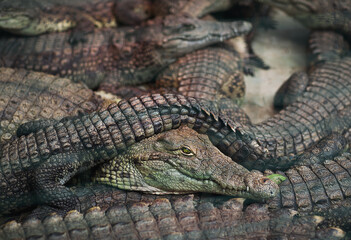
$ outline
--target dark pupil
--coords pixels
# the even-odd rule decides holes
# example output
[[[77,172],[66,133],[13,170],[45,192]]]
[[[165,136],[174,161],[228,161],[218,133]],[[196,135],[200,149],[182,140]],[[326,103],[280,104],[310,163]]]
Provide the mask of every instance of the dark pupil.
[[[183,146],[182,150],[184,153],[188,154],[192,153],[191,152],[188,148],[184,147]]]

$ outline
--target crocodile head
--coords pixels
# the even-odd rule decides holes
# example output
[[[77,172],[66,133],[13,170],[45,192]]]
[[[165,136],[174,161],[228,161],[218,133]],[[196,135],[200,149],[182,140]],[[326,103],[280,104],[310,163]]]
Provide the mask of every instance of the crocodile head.
[[[63,14],[59,13],[50,13],[46,10],[42,10],[38,7],[34,6],[29,6],[25,8],[21,7],[0,8],[0,29],[4,30],[11,33],[29,36],[33,36],[47,32],[62,31],[66,30],[75,26],[76,24],[75,20]]]
[[[134,83],[142,83],[147,82],[154,78],[161,69],[173,62],[179,57],[200,48],[232,38],[246,33],[250,31],[251,27],[251,23],[242,21],[230,22],[204,21],[183,16],[169,16],[155,19],[149,21],[143,26],[128,28],[128,30],[123,30],[123,37],[116,33],[111,39],[112,43],[110,53],[117,61],[122,60],[134,65],[131,72],[130,64],[119,64],[118,67],[121,73],[120,78],[127,79],[126,84],[131,85]],[[123,65],[127,65],[127,69],[123,69]]]
[[[24,9],[16,8],[2,8],[0,11],[0,28],[5,30],[8,31],[16,33],[26,28],[30,25],[34,18],[32,11]]]
[[[143,140],[133,145],[115,159],[103,165],[96,173],[95,180],[98,182],[118,187],[122,189],[142,191],[157,194],[177,194],[195,192],[204,192],[256,199],[263,199],[272,197],[276,195],[278,191],[278,186],[275,182],[264,176],[259,171],[249,171],[242,166],[234,162],[218,150],[210,141],[207,135],[200,134],[193,130],[187,127],[182,127],[178,129],[165,132]]]
[[[158,47],[158,51],[162,57],[177,57],[193,51],[200,48],[248,33],[252,27],[251,23],[243,21],[226,22],[212,21],[205,21],[181,15],[169,15],[171,16],[157,18],[148,22],[144,27],[140,28],[138,34],[143,41],[155,42]]]

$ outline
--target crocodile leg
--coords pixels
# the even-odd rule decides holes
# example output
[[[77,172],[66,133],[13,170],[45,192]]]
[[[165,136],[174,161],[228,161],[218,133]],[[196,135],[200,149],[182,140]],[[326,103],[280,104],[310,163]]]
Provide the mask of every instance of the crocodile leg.
[[[75,23],[75,25],[70,32],[70,35],[68,41],[72,46],[76,45],[80,42],[85,42],[89,39],[86,38],[86,34],[94,32],[95,26],[94,22],[98,22],[94,20],[93,16],[91,16],[87,13],[84,12],[84,10],[77,10],[79,9],[75,10],[71,13],[71,17]]]
[[[296,98],[300,96],[305,90],[309,81],[309,79],[307,73],[303,72],[295,72],[290,76],[288,80],[285,81],[283,85],[279,88],[274,97],[273,104],[276,109],[282,109],[294,102],[295,102]]]
[[[302,14],[296,15],[296,19],[303,23],[304,24],[308,27],[314,29],[331,29],[343,32],[348,35],[351,34],[351,15],[350,13],[339,11],[341,12],[334,12],[314,13]]]
[[[85,36],[89,33],[91,33],[94,31],[95,27],[93,23],[89,21],[84,21],[82,18],[81,20],[77,20],[77,24],[74,29],[70,32],[69,40],[68,40],[71,45],[76,45],[80,42],[86,42],[87,40]]]
[[[253,41],[258,28],[262,27],[266,30],[271,29],[275,29],[277,24],[269,15],[271,9],[270,6],[266,5],[253,1],[249,3],[251,11],[250,10],[249,16],[244,16],[244,20],[248,17],[252,19],[253,29],[251,32],[244,37],[247,43],[247,47],[248,55],[245,59],[246,62],[245,67],[245,71],[247,74],[254,75],[254,68],[258,68],[266,70],[270,68],[259,55],[256,54],[252,46],[252,41]],[[242,2],[238,5],[243,4]],[[227,41],[232,41],[231,39]],[[239,10],[240,11],[240,7]]]
[[[94,158],[93,153],[73,153],[71,154],[61,154],[53,156],[43,163],[34,171],[33,178],[31,185],[36,194],[38,202],[44,205],[47,205],[52,212],[57,212],[62,215],[69,210],[74,209],[78,206],[78,200],[76,195],[68,188],[63,185],[78,172],[85,168],[88,168]],[[43,209],[39,208],[33,213],[40,217],[45,215],[47,208]]]
[[[309,50],[312,55],[312,59],[310,59],[309,64],[312,69],[323,63],[327,61],[333,61],[339,59],[347,53],[349,49],[349,45],[342,35],[338,33],[329,31],[313,31],[309,38]],[[284,108],[296,100],[296,98],[304,92],[308,84],[309,80],[308,74],[304,72],[297,72],[292,74],[288,80],[281,86],[275,95],[274,100],[274,107],[279,110]]]
[[[18,128],[16,133],[18,137],[39,131],[41,129],[43,129],[59,123],[64,123],[64,122],[69,120],[73,120],[79,117],[84,115],[84,113],[78,112],[76,116],[66,116],[60,119],[42,119],[28,122],[21,124]]]
[[[332,133],[332,134],[326,137],[307,150],[302,154],[298,156],[296,165],[305,165],[307,166],[318,163],[320,164],[324,162],[325,160],[334,158],[335,157],[343,152],[347,146],[347,143],[345,138],[342,134],[338,133]]]
[[[318,30],[320,31],[314,31],[310,34],[309,41],[309,50],[312,55],[312,59],[310,62],[311,67],[315,67],[322,63],[335,60],[340,59],[341,56],[348,54],[350,48],[348,42],[344,40],[343,35],[336,32],[330,31],[324,31]]]
[[[20,125],[18,128],[16,133],[17,137],[19,137],[23,135],[27,135],[31,133],[35,132],[39,130],[50,126],[51,125],[58,123],[60,120],[52,119],[40,119],[42,120],[38,120],[25,123]]]
[[[342,33],[346,35],[350,36],[351,22],[351,5],[349,1],[338,1],[340,0],[333,1],[319,0],[309,1],[303,0],[299,1],[293,0],[260,0],[260,1],[268,4],[278,8],[284,11],[288,14],[300,21],[304,25],[315,30],[334,30]]]

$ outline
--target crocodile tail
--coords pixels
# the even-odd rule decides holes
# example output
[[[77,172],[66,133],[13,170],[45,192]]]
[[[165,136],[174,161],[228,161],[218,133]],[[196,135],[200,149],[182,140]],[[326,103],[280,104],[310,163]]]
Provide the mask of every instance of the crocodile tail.
[[[312,55],[312,59],[310,63],[310,67],[314,67],[319,64],[328,61],[332,61],[341,57],[348,53],[350,47],[347,41],[342,34],[337,33],[333,31],[314,31],[310,34],[309,41],[309,51]]]

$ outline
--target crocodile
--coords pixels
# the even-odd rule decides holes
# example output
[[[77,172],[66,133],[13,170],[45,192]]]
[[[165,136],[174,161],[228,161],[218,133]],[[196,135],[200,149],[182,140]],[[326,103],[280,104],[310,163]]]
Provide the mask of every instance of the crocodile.
[[[231,0],[178,0],[174,1],[164,0],[154,1],[152,5],[152,11],[155,16],[165,16],[171,14],[183,14],[188,15],[194,17],[200,18],[210,13],[227,10],[237,1]]]
[[[157,18],[142,27],[133,28],[129,27],[116,29],[97,30],[87,35],[87,42],[78,44],[73,47],[68,43],[70,32],[55,33],[28,38],[1,37],[0,44],[1,66],[22,68],[56,74],[62,77],[67,77],[75,81],[82,81],[91,88],[96,88],[102,81],[115,83],[120,85],[142,83],[150,81],[164,67],[173,62],[180,56],[198,49],[249,32],[252,24],[243,21],[229,22],[215,22],[192,19],[187,17],[169,16],[164,18]]]
[[[18,127],[25,122],[41,119],[60,119],[67,116],[76,115],[80,113],[88,113],[99,110],[103,105],[103,99],[99,97],[91,90],[81,83],[73,83],[68,79],[61,78],[52,75],[20,69],[0,68],[0,146],[14,139]]]
[[[265,174],[270,174],[266,176],[279,184],[279,193],[274,197],[266,200],[268,207],[273,210],[285,208],[296,210],[300,214],[309,215],[313,214],[320,215],[326,218],[325,225],[345,227],[349,229],[351,222],[349,218],[349,213],[351,209],[351,152],[343,152],[346,143],[341,135],[334,134],[330,136],[323,142],[318,143],[314,148],[304,152],[305,165],[295,166],[284,172],[280,171],[274,172],[270,170],[266,170]],[[96,170],[93,179],[97,182],[119,187],[118,181],[122,181],[120,175],[120,163],[124,160],[118,160],[114,159],[99,166]],[[142,141],[128,148],[126,152],[120,155],[119,158],[126,159],[136,159],[140,162],[149,157],[144,154],[159,148],[156,140],[151,144],[146,144]],[[179,183],[177,179],[171,180],[167,184]],[[158,153],[158,158],[163,155],[168,153]],[[180,129],[172,130],[178,134]],[[154,168],[147,170],[155,173]],[[176,141],[173,140],[172,144],[177,145]],[[210,141],[205,145],[211,145]],[[166,172],[163,175],[171,175]],[[180,136],[186,135],[182,132]],[[325,157],[325,161],[320,160]],[[217,175],[212,172],[212,176]],[[278,179],[274,180],[275,175]],[[155,136],[147,140],[154,138]],[[345,212],[345,214],[340,213]]]
[[[335,131],[350,128],[350,92],[347,75],[348,68],[350,69],[351,61],[348,55],[334,61],[326,62],[316,68],[307,75],[311,79],[305,92],[292,104],[282,111],[270,119],[259,124],[248,126],[239,126],[239,124],[229,119],[224,120],[225,125],[219,125],[219,128],[215,129],[208,124],[200,131],[205,132],[207,131],[212,142],[223,152],[234,160],[242,164],[249,169],[255,168],[263,170],[267,168],[276,169],[284,169],[296,163],[298,155]],[[343,71],[345,74],[338,74]]]
[[[246,88],[244,78],[245,69],[249,65],[240,53],[227,44],[221,44],[195,51],[179,58],[177,61],[171,64],[160,73],[157,76],[155,81],[156,89],[155,91],[163,93],[167,92],[178,93],[182,95],[197,98],[204,99],[215,102],[218,106],[221,115],[228,119],[230,119],[238,124],[247,125],[251,125],[251,120],[242,108],[240,108],[244,98]]]
[[[127,152],[119,154],[116,158],[103,164],[99,168],[94,179],[98,182],[111,185],[123,189],[157,193],[155,194],[177,193],[198,191],[230,195],[254,199],[265,199],[274,196],[278,186],[272,182],[257,171],[250,172],[237,164],[233,165],[231,159],[226,157],[213,147],[210,149],[206,146],[213,146],[206,135],[199,135],[193,130],[185,126],[178,129],[155,135],[129,147]],[[126,177],[126,171],[123,169],[128,169],[128,174]]]
[[[101,84],[100,90],[114,94],[123,98],[130,98],[136,96],[140,96],[149,93],[177,93],[186,96],[203,99],[217,103],[222,115],[226,115],[233,120],[244,125],[251,124],[251,121],[244,111],[239,107],[243,100],[245,92],[245,85],[243,73],[246,62],[241,57],[239,53],[233,49],[229,49],[225,46],[211,46],[206,48],[198,50],[181,57],[158,74],[154,85],[148,85],[149,89],[142,89],[135,87],[119,87],[112,84]]]
[[[344,135],[347,140],[349,150],[350,148],[351,150],[351,128],[344,134],[346,135]]]
[[[245,36],[232,39],[226,41],[227,45],[237,50],[241,54],[242,58],[247,60],[253,67],[257,67],[263,69],[269,69],[269,68],[260,57],[255,54],[252,48],[252,42],[256,29],[262,22],[266,22],[265,26],[268,28],[274,28],[274,22],[269,20],[267,12],[267,5],[260,6],[262,5],[253,1],[227,0],[213,1],[215,0],[180,0],[174,1],[163,0],[159,1],[154,1],[151,8],[152,8],[155,16],[165,16],[170,14],[179,15],[185,15],[208,20],[217,20],[210,14],[221,11],[219,14],[215,15],[219,20],[230,21],[234,19],[247,19],[252,23],[253,27],[249,34],[245,35]],[[255,75],[253,69],[249,68],[244,72],[251,75]],[[250,13],[244,15],[245,10]],[[228,15],[228,17],[224,17],[224,15]]]
[[[349,210],[349,201],[351,177],[351,153],[345,153],[339,157],[321,164],[315,164],[309,167],[304,166],[292,168],[285,172],[277,172],[287,178],[279,187],[279,195],[260,204],[254,203],[243,207],[244,199],[229,199],[229,197],[201,194],[166,195],[162,196],[122,190],[101,185],[89,183],[78,186],[74,185],[71,189],[78,197],[80,205],[78,211],[70,211],[63,219],[58,215],[50,215],[41,221],[31,216],[26,221],[26,215],[12,216],[17,221],[11,221],[0,227],[0,236],[6,239],[44,236],[69,237],[74,238],[79,236],[101,238],[112,236],[116,238],[163,238],[178,237],[199,239],[220,237],[224,239],[249,239],[279,237],[305,239],[315,238],[328,239],[341,238],[346,234],[340,229],[331,226],[347,226],[350,221],[347,214],[339,214],[343,211]],[[140,147],[134,145],[126,149],[128,153],[121,157],[128,160],[132,156],[137,159],[144,158],[144,154]],[[150,141],[141,141],[138,145],[150,152],[158,152],[155,148],[150,147]],[[100,172],[107,167],[103,166],[98,168],[97,173],[98,178],[103,174],[111,176],[110,172]],[[166,132],[172,140],[174,135],[182,136],[181,130],[177,129],[178,133]],[[109,167],[118,172],[118,167],[110,163]],[[161,155],[168,154],[160,151]],[[318,231],[314,228],[318,224]],[[172,141],[172,145],[178,144]],[[314,216],[315,214],[324,216]]]
[[[328,227],[337,226],[350,229],[350,223],[349,214],[351,206],[351,152],[341,153],[338,157],[334,157],[327,148],[334,149],[334,145],[340,144],[340,139],[333,136],[324,144],[320,144],[312,150],[305,152],[305,158],[309,158],[312,163],[303,166],[296,166],[284,172],[279,171],[275,173],[269,170],[265,173],[271,175],[267,176],[272,180],[276,174],[278,178],[275,182],[283,181],[279,186],[279,192],[275,197],[266,200],[267,208],[271,211],[286,209],[292,209],[297,211],[301,215],[307,216],[316,214],[325,218],[323,225]],[[99,166],[93,175],[96,182],[107,184],[113,186],[118,186],[118,182],[120,169],[118,162],[114,158],[112,161]],[[159,148],[155,140],[151,145],[142,141],[128,148],[126,152],[119,156],[121,159],[145,159],[145,152],[152,152]],[[129,199],[136,202],[150,198],[149,196],[140,194],[139,197],[123,197],[122,200]],[[322,163],[318,162],[312,162],[314,159],[319,158],[321,154],[328,155],[327,160]],[[181,129],[173,130],[175,133],[167,132],[166,135],[171,134],[175,135],[182,131]],[[109,201],[114,204],[120,200],[120,196]],[[172,140],[171,145],[177,145],[177,141]],[[165,155],[168,153],[162,152],[157,155]],[[173,180],[170,184],[179,181]],[[100,206],[105,205],[101,201]],[[183,137],[184,133],[178,134]],[[212,145],[209,142],[205,145]],[[124,205],[129,204],[124,201]],[[154,196],[150,199],[155,200]],[[86,196],[88,200],[91,197]]]
[[[115,1],[115,6],[114,11],[116,18],[117,21],[125,25],[139,25],[149,19],[153,16],[153,10],[152,12],[154,1],[148,0],[117,0],[119,1]]]
[[[348,152],[330,159],[321,164],[313,164],[309,166],[300,166],[294,167],[284,172],[278,171],[277,173],[286,177],[288,179],[279,185],[280,189],[278,195],[269,201],[268,204],[270,209],[279,209],[284,208],[297,210],[302,215],[316,214],[325,217],[325,226],[339,226],[350,231],[351,222],[349,216],[351,209],[351,161],[351,154]]]
[[[252,204],[244,209],[242,199],[231,199],[217,203],[192,195],[176,196],[169,198],[158,197],[149,199],[144,196],[130,195],[130,193],[115,189],[102,189],[96,186],[92,188],[84,187],[83,196],[90,196],[97,199],[103,199],[96,203],[103,205],[101,201],[113,199],[122,203],[120,204],[114,203],[108,210],[101,209],[99,205],[80,212],[74,210],[66,214],[64,218],[56,214],[48,216],[43,221],[35,218],[30,218],[21,223],[14,220],[0,226],[0,239],[49,239],[53,238],[58,239],[259,239],[283,238],[288,239],[340,239],[346,234],[339,228],[326,228],[320,229],[316,226],[324,220],[320,216],[298,216],[296,211],[283,210],[271,212],[265,204]],[[127,205],[128,199],[139,199],[139,201],[130,201]],[[80,188],[76,189],[78,195]]]
[[[150,138],[155,134],[177,128],[181,125],[188,124],[201,132],[202,125],[205,129],[213,125],[213,129],[224,125],[224,122],[219,120],[216,115],[216,109],[209,104],[202,106],[199,100],[172,94],[153,94],[121,101],[117,104],[112,104],[105,110],[63,119],[54,123],[48,120],[48,125],[41,124],[39,129],[33,129],[33,133],[18,138],[2,147],[0,160],[1,166],[1,212],[10,211],[30,204],[33,197],[32,191],[40,196],[40,201],[61,210],[72,209],[76,206],[77,200],[72,192],[63,185],[75,174],[117,157],[127,147],[135,144],[145,138]],[[197,177],[211,181],[212,176],[208,174],[211,168],[223,161],[228,178],[221,188],[216,190],[214,186],[209,188],[201,185],[202,181],[195,181],[194,184],[202,186],[200,191],[216,191],[220,193],[238,195],[243,194],[248,197],[256,198],[273,196],[277,187],[274,182],[256,172],[250,173],[244,168],[230,160],[217,150],[209,151],[217,161],[210,161],[204,173]],[[196,173],[184,166],[182,182]],[[263,183],[256,187],[262,186],[262,190],[267,186],[267,192],[262,191],[250,185],[252,180]],[[121,177],[139,178],[143,175],[131,176],[132,169],[127,168],[125,173]],[[195,160],[192,150],[185,147],[178,151],[183,151]],[[157,192],[158,185],[143,189]],[[143,174],[149,166],[146,162],[140,161],[141,165],[145,167]],[[124,186],[132,188],[141,188],[142,181],[135,186]],[[194,186],[195,189],[188,189],[188,191],[200,190],[199,188]],[[151,185],[155,184],[151,178],[151,182],[144,182]],[[131,179],[131,184],[138,179]],[[183,189],[174,189],[181,192]],[[239,175],[234,175],[237,170]]]
[[[0,29],[17,35],[34,36],[45,33],[58,32],[74,29],[73,33],[70,40],[71,44],[84,39],[84,33],[91,32],[95,28],[117,27],[117,25],[114,12],[115,0],[92,0],[84,1],[74,0],[66,1],[68,0],[59,1],[55,0],[43,1],[38,0],[22,1],[9,1],[5,0],[0,3]]]
[[[322,31],[314,31],[310,34],[309,41],[309,47],[308,51],[309,55],[309,63],[308,67],[310,71],[322,64],[328,61],[334,61],[340,58],[340,57],[348,54],[350,48],[349,43],[345,41],[342,35],[332,31],[320,30]],[[309,79],[306,72],[294,72],[289,78],[279,89],[275,95],[274,102],[274,106],[276,109],[280,109],[284,108],[296,100],[296,98],[304,92],[308,84]]]
[[[340,57],[348,54],[350,48],[348,42],[344,41],[344,37],[340,34],[332,31],[322,30],[317,31],[313,31],[310,35],[309,42],[309,48],[308,50],[311,55],[308,68],[312,71],[322,65],[329,61],[337,61]],[[295,101],[306,89],[309,83],[308,73],[304,72],[294,72],[291,76],[280,88],[277,92],[274,99],[274,105],[276,109],[282,109],[286,107]],[[347,140],[348,148],[350,148],[351,141],[350,134],[351,130],[350,128],[344,132],[345,137]]]
[[[183,95],[196,98],[202,98],[210,100],[214,100],[220,98],[224,95],[232,99],[236,99],[238,103],[242,102],[245,92],[245,83],[243,74],[245,63],[238,52],[221,46],[216,46],[198,50],[181,57],[175,62],[171,64],[159,74],[156,79],[156,88],[171,88],[175,91]]]
[[[219,136],[213,137],[213,143],[224,153],[242,165],[249,169],[253,168],[262,170],[267,169],[285,169],[297,162],[298,155],[302,153],[324,138],[328,136],[333,132],[341,132],[346,131],[350,128],[351,112],[350,98],[351,94],[349,72],[351,68],[351,58],[346,54],[340,54],[338,58],[331,58],[314,66],[305,76],[307,79],[308,84],[304,91],[289,105],[281,111],[269,119],[257,124],[249,126],[245,126],[235,129],[235,123],[233,123],[235,131],[225,131]],[[328,52],[335,48],[334,54],[338,52],[338,48],[347,44],[344,38],[341,45],[329,45]],[[315,33],[312,37],[314,40],[309,43],[314,45],[319,41],[325,41]]]
[[[319,30],[323,29],[326,30],[334,30],[344,34],[350,37],[351,35],[351,5],[349,1],[339,0],[314,0],[310,1],[300,0],[258,0],[261,2],[267,3],[284,11],[295,18],[307,27],[312,29]]]

